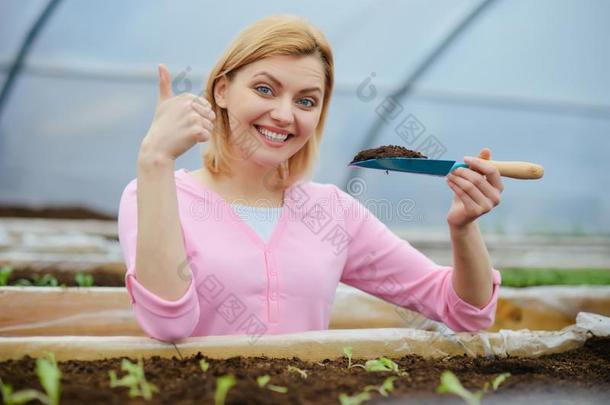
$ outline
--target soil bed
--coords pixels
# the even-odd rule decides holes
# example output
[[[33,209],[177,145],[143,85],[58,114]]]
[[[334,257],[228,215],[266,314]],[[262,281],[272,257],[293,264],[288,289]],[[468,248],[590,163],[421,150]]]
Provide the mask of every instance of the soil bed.
[[[362,150],[356,154],[351,163],[370,159],[381,158],[399,157],[414,158],[428,158],[419,152],[412,150],[410,150],[404,147],[395,145],[385,145],[375,148]]]
[[[29,280],[34,285],[35,277],[41,278],[48,274],[57,280],[58,286],[64,284],[65,286],[72,287],[78,286],[75,279],[76,272],[53,268],[52,265],[43,269],[34,269],[30,268],[14,269],[9,277],[7,285],[12,286],[16,285],[17,280],[22,279]],[[124,287],[124,274],[102,268],[80,272],[92,276],[94,281],[92,286],[117,287]]]
[[[395,360],[401,371],[406,371],[409,375],[398,376],[391,372],[367,372],[358,367],[347,370],[347,359],[307,362],[296,359],[269,359],[265,357],[234,357],[222,360],[206,358],[202,353],[181,360],[178,355],[170,359],[155,356],[144,360],[144,368],[147,379],[161,389],[149,402],[139,398],[130,400],[126,388],[109,388],[108,370],[115,370],[120,378],[124,373],[120,369],[121,357],[98,361],[63,361],[58,364],[63,374],[61,404],[99,403],[115,404],[120,403],[213,403],[217,377],[232,373],[238,382],[227,394],[226,404],[339,404],[339,393],[358,394],[367,385],[380,385],[388,376],[397,376],[392,393],[386,398],[375,392],[371,392],[372,399],[365,403],[461,403],[455,396],[434,394],[442,371],[449,370],[454,372],[466,388],[475,391],[500,374],[508,371],[511,375],[496,392],[485,395],[483,403],[530,403],[534,396],[542,399],[538,404],[559,400],[580,391],[575,400],[585,399],[591,403],[608,403],[610,399],[610,338],[593,338],[587,340],[582,348],[562,353],[533,358],[512,358],[498,359],[457,356],[440,360],[426,360],[413,354]],[[16,389],[33,388],[41,389],[34,371],[35,360],[27,356],[21,359],[0,362],[0,377]],[[287,387],[288,393],[279,393],[257,386],[256,378],[265,374],[270,376],[269,384]],[[298,374],[287,370],[288,364],[306,371],[308,375],[305,380]],[[210,368],[204,373],[198,364],[201,359],[206,359]],[[362,364],[362,359],[352,362]]]

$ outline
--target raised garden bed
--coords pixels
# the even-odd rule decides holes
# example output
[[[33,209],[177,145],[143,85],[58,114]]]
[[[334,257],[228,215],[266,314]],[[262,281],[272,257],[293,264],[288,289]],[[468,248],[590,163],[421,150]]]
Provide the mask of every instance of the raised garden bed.
[[[436,393],[443,371],[450,370],[470,392],[479,390],[505,373],[510,373],[495,391],[489,387],[487,396],[495,403],[553,403],[570,398],[579,403],[607,403],[610,399],[607,387],[610,382],[610,319],[582,312],[576,324],[557,332],[463,333],[449,335],[405,329],[388,329],[319,331],[293,335],[263,336],[254,341],[249,336],[223,336],[188,339],[177,345],[163,344],[150,339],[133,337],[99,338],[74,337],[40,338],[0,338],[0,378],[17,390],[29,388],[42,390],[35,373],[35,359],[52,352],[59,362],[61,374],[61,399],[63,404],[90,402],[111,403],[213,403],[219,380],[233,376],[235,385],[228,390],[224,403],[297,404],[340,404],[342,394],[353,397],[367,392],[372,403],[460,403],[460,398]],[[134,365],[141,358],[145,380],[157,387],[150,401],[129,397],[127,388],[110,386],[109,370],[122,377],[121,360],[128,357]],[[374,366],[385,365],[387,371],[373,371]],[[346,355],[346,348],[351,348],[351,361]],[[258,384],[268,375],[267,385]]]
[[[84,288],[66,287],[8,287],[0,287],[0,335],[10,336],[59,335],[88,335],[109,336],[113,335],[140,336],[144,335],[134,318],[128,295],[124,287],[90,287]],[[500,291],[495,324],[488,330],[512,329],[557,330],[575,322],[576,314],[581,311],[592,312],[610,316],[610,285],[588,286],[555,286],[520,288],[511,288],[503,285]],[[423,329],[435,329],[435,324],[418,314],[396,306],[371,295],[341,283],[336,294],[329,328],[334,329],[408,327]],[[123,280],[123,272],[112,268],[102,272],[116,283]],[[61,270],[66,282],[77,273]],[[528,277],[530,281],[544,275],[531,270]],[[603,281],[607,271],[598,270],[596,274],[599,281]],[[592,271],[583,271],[582,275],[590,277]],[[19,277],[28,277],[23,271]],[[29,274],[47,274],[33,272]]]

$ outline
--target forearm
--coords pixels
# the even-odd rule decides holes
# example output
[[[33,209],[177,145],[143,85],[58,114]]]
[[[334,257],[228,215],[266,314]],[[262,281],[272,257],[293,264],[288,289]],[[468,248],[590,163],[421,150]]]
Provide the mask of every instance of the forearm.
[[[461,228],[457,228],[450,226],[450,232],[453,256],[453,269],[452,280],[454,289],[460,298],[474,306],[481,308],[485,306],[491,298],[493,286],[491,261],[485,244],[477,222],[475,221]]]
[[[138,232],[136,252],[136,279],[151,292],[164,299],[174,301],[182,297],[188,289],[190,282],[190,271],[185,262],[186,254],[180,226],[176,187],[174,176],[174,161],[153,154],[143,145],[138,158],[137,189],[138,211]]]

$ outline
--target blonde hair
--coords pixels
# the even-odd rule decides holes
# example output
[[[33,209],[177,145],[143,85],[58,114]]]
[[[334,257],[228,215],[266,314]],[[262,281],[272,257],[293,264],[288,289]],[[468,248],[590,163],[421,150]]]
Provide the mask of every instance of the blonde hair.
[[[271,189],[284,189],[299,180],[310,176],[319,157],[319,149],[334,82],[334,63],[331,47],[324,35],[304,18],[291,15],[273,15],[257,21],[241,32],[231,43],[210,73],[207,83],[205,96],[210,103],[217,117],[203,159],[207,169],[214,174],[231,173],[230,161],[236,158],[231,152],[227,141],[230,133],[229,116],[227,110],[218,106],[214,99],[214,88],[220,78],[226,76],[230,81],[240,68],[267,57],[278,56],[307,56],[312,55],[318,57],[322,63],[325,75],[325,87],[321,114],[314,134],[300,150],[288,159],[287,164],[281,164],[264,180]]]

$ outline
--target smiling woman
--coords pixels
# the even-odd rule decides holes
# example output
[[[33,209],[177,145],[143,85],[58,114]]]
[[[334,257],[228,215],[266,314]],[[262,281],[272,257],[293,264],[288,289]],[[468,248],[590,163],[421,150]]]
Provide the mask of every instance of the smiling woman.
[[[311,175],[319,154],[319,149],[334,82],[334,65],[331,47],[322,33],[303,18],[283,15],[269,17],[258,21],[243,31],[227,49],[211,72],[208,81],[206,91],[207,98],[218,118],[204,157],[205,166],[208,172],[219,181],[223,174],[231,173],[242,191],[263,184],[271,190],[282,190],[297,180]],[[251,135],[261,134],[252,140]]]
[[[328,328],[334,296],[339,282],[351,285],[397,305],[419,312],[430,318],[443,321],[455,330],[478,330],[490,326],[494,320],[500,273],[487,269],[488,287],[480,289],[480,306],[463,300],[454,288],[453,268],[436,264],[390,230],[360,202],[334,185],[314,182],[310,179],[318,154],[334,82],[332,50],[321,32],[300,17],[281,15],[260,19],[237,36],[209,74],[205,98],[187,94],[172,96],[169,72],[161,64],[157,112],[140,150],[137,178],[128,183],[121,198],[118,218],[119,238],[127,268],[125,282],[138,323],[149,336],[166,341],[176,341],[189,336],[245,334],[254,340],[264,334],[294,333]],[[209,140],[201,170],[174,169],[174,160],[196,143]],[[262,199],[266,209],[253,209]]]

